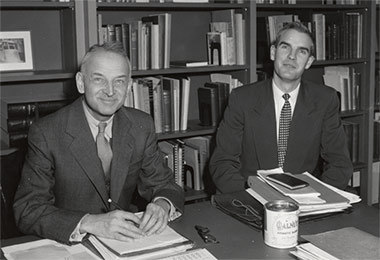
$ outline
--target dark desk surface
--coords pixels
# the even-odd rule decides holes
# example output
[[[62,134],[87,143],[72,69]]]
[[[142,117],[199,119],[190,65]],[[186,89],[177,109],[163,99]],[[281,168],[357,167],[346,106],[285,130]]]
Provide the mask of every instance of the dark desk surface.
[[[212,207],[209,201],[187,205],[185,208],[185,213],[181,219],[171,223],[172,227],[185,236],[193,240],[197,247],[205,247],[219,259],[294,259],[289,253],[289,249],[278,249],[272,248],[264,244],[262,233],[239,222],[231,217]],[[299,231],[299,235],[308,234],[312,234],[345,227],[352,226],[377,236],[379,236],[379,209],[365,205],[360,203],[353,206],[353,212],[349,214],[340,214],[323,219],[300,224]],[[218,244],[205,244],[199,236],[194,228],[196,224],[208,227],[213,235],[221,242]],[[33,237],[28,236],[14,239],[10,239],[2,241],[2,246],[33,240]]]

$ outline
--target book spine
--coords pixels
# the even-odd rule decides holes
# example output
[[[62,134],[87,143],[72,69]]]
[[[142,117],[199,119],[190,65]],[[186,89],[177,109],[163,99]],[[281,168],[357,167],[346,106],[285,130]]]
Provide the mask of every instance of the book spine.
[[[22,131],[28,131],[29,128],[32,123],[34,122],[35,118],[26,118],[24,119],[8,119],[7,122],[7,129],[6,129],[8,133],[12,133]]]
[[[30,103],[28,104],[9,104],[7,110],[8,118],[26,117],[29,116],[35,116],[36,108],[36,103]]]
[[[166,132],[167,132],[171,131],[172,127],[171,126],[172,122],[171,124],[171,94],[169,90],[163,90],[162,93],[162,99],[163,117],[163,131]]]

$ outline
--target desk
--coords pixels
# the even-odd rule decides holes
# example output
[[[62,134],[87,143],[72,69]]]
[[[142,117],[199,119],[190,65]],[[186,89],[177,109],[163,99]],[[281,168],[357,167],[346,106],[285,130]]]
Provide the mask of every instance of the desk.
[[[217,209],[212,207],[209,201],[186,205],[183,217],[171,224],[172,227],[185,236],[193,240],[197,247],[205,247],[219,259],[294,259],[289,253],[289,249],[278,249],[272,248],[264,244],[262,233],[241,223]],[[300,224],[299,231],[299,235],[317,233],[349,226],[355,227],[379,237],[379,209],[360,203],[353,206],[353,212],[349,214],[340,214],[327,218]],[[208,227],[213,235],[221,242],[218,244],[205,244],[199,236],[194,228],[196,224]],[[2,241],[2,246],[33,240],[35,237],[27,236]]]

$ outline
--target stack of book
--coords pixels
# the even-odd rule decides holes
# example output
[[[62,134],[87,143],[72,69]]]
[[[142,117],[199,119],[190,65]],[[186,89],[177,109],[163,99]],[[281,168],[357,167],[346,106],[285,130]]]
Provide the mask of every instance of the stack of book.
[[[208,60],[210,65],[243,65],[246,63],[245,58],[246,49],[245,42],[245,34],[244,30],[245,26],[245,20],[242,13],[238,13],[233,9],[226,10],[218,10],[212,11],[212,20],[210,24],[210,30],[207,34],[207,40]]]
[[[132,88],[128,89],[127,96],[124,105],[127,107],[133,107],[149,114],[153,117],[157,133],[177,131],[182,131],[187,129],[188,125],[189,98],[190,90],[190,78],[182,77],[183,78],[155,76],[157,77],[149,77],[133,79]]]
[[[92,235],[89,236],[89,241],[94,248],[98,251],[105,260],[128,259],[142,260],[145,259],[160,259],[183,252],[193,247],[194,243],[172,229],[171,227],[167,226],[163,232],[159,234],[155,234],[131,241],[122,241],[99,237]]]
[[[254,198],[264,205],[265,203],[276,200],[286,200],[296,203],[299,207],[299,217],[304,216],[313,215],[343,211],[351,206],[352,203],[356,203],[361,200],[359,196],[340,190],[319,180],[307,172],[293,176],[308,183],[309,186],[295,190],[288,189],[269,180],[266,176],[272,173],[272,171],[258,171],[258,176],[249,176],[248,181],[249,189],[246,191],[251,194]]]
[[[131,62],[132,68],[134,70],[161,69],[170,67],[170,53],[171,31],[171,14],[167,13],[160,14],[145,16],[138,20],[134,20],[118,24],[103,24],[102,14],[98,14],[98,40],[99,44],[106,42],[121,42]]]
[[[68,100],[59,99],[55,99],[52,97],[50,101],[35,100],[28,102],[24,102],[29,98],[21,97],[14,97],[10,98],[1,98],[1,142],[8,147],[25,148],[27,144],[27,139],[29,127],[34,121],[41,117],[54,112],[67,104]]]

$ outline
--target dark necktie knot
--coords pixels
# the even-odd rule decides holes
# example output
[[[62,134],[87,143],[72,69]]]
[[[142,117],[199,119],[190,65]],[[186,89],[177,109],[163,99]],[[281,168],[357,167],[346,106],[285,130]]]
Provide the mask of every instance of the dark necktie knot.
[[[288,93],[285,93],[285,95],[284,93],[282,97],[286,100],[284,101],[288,101],[290,97],[290,95]]]

